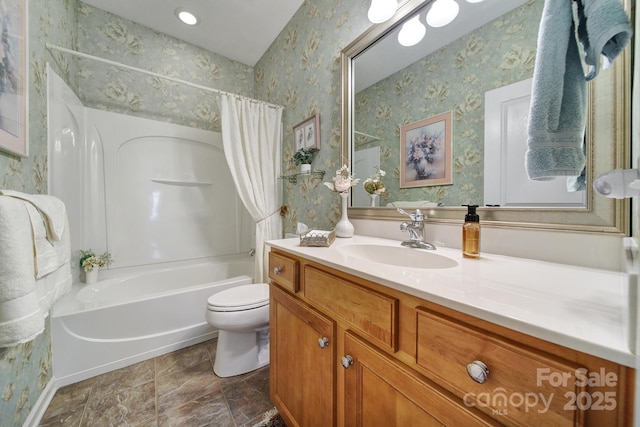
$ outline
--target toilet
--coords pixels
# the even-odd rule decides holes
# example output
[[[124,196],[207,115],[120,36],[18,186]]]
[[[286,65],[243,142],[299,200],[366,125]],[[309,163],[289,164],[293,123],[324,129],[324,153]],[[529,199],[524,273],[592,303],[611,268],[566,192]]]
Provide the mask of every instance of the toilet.
[[[214,366],[214,373],[220,377],[228,377],[243,374],[269,364],[269,286],[263,283],[233,287],[211,295],[208,299],[206,318],[209,324],[218,329],[218,340]]]

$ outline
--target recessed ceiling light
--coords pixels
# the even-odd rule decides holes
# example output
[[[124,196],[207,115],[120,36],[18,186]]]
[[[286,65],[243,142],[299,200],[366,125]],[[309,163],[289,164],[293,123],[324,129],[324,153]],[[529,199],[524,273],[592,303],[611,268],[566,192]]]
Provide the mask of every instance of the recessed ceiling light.
[[[199,22],[198,21],[197,17],[191,12],[183,8],[179,8],[175,10],[175,14],[180,21],[188,25],[195,25]]]

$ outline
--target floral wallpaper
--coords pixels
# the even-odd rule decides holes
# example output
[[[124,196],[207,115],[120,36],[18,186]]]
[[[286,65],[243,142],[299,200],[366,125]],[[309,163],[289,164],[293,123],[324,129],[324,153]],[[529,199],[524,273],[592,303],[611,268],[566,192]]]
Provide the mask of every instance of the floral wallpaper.
[[[78,3],[78,49],[83,52],[106,59],[200,85],[242,95],[252,96],[254,84],[253,67],[249,66],[160,33],[84,3]],[[156,77],[87,59],[80,59],[78,63],[78,95],[86,106],[111,111],[165,121],[208,130],[220,130],[220,116],[217,98],[214,93]]]
[[[70,77],[73,67],[71,63],[63,58],[55,58],[45,47],[45,41],[72,48],[76,41],[75,22],[75,8],[76,0],[30,0],[28,4],[29,52],[29,125],[29,158],[16,157],[0,151],[0,188],[36,193],[47,193],[46,96],[46,62],[50,62],[56,71],[73,83]],[[3,426],[22,426],[42,391],[52,376],[51,367],[50,331],[48,321],[45,332],[32,341],[12,348],[0,349],[0,418]]]
[[[389,174],[384,180],[387,191],[382,195],[381,205],[397,200],[427,200],[453,206],[464,204],[483,204],[484,112],[484,95],[487,91],[533,77],[539,19],[542,13],[543,0],[530,0],[524,5],[483,26],[415,63],[358,93],[355,100],[355,129],[380,138],[378,142],[367,138],[356,138],[356,150],[380,146],[381,168]],[[400,127],[450,111],[452,112],[453,130],[453,185],[444,185],[400,189]]]
[[[340,51],[371,25],[366,18],[370,0],[307,0],[300,8],[255,67],[255,97],[284,106],[283,122],[283,172],[290,174],[296,171],[294,163],[290,160],[294,152],[293,131],[294,126],[316,113],[320,114],[321,141],[320,148],[313,161],[312,168],[326,171],[324,179],[301,177],[295,185],[283,179],[284,193],[283,205],[287,206],[284,222],[285,232],[295,232],[297,222],[302,222],[312,228],[330,229],[340,218],[340,197],[321,184],[324,180],[328,182],[346,160],[341,158],[340,116],[341,100],[341,70]]]

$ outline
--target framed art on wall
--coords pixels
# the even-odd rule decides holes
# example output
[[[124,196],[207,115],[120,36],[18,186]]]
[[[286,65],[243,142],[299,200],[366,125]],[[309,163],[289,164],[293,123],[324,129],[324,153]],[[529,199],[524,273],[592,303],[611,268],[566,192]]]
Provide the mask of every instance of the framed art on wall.
[[[27,66],[27,0],[10,0],[2,3],[3,7],[0,10],[1,35],[0,40],[0,149],[13,154],[24,157],[28,157],[28,90],[27,92],[29,74]]]
[[[452,118],[451,111],[413,123],[401,127],[401,137],[400,188],[442,185],[452,184]]]
[[[316,151],[320,149],[320,114],[316,114],[310,117],[293,127],[294,143],[294,152],[299,150],[302,148],[308,151]]]

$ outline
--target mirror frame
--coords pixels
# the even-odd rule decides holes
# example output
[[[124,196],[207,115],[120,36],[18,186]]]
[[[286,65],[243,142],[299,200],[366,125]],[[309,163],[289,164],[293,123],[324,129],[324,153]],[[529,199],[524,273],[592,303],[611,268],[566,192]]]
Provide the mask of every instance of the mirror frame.
[[[631,135],[631,57],[630,50],[633,43],[629,44],[610,68],[588,84],[588,117],[585,137],[587,145],[587,182],[592,182],[594,177],[613,169],[630,167]],[[616,200],[597,195],[590,189],[587,196],[587,208],[494,208],[482,207],[478,209],[484,224],[488,226],[607,233],[628,235],[630,227],[630,199]],[[406,0],[401,3],[393,17],[384,23],[373,25],[341,51],[342,100],[341,105],[342,162],[351,165],[353,134],[353,108],[355,96],[353,92],[354,83],[353,60],[359,54],[396,28],[421,8],[435,0]],[[354,219],[399,220],[404,217],[393,208],[348,207],[349,216]],[[467,209],[463,207],[439,207],[423,209],[432,223],[461,223]],[[613,150],[595,145],[595,141],[613,141]],[[631,0],[621,0],[628,15],[631,10]],[[608,94],[607,102],[594,103],[595,98],[601,100]],[[594,161],[595,157],[599,159],[597,167]]]

